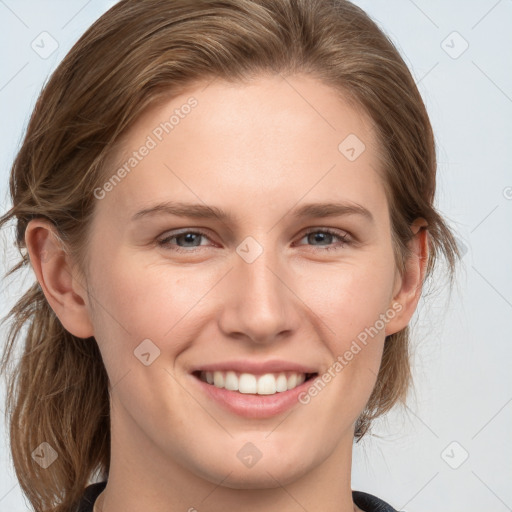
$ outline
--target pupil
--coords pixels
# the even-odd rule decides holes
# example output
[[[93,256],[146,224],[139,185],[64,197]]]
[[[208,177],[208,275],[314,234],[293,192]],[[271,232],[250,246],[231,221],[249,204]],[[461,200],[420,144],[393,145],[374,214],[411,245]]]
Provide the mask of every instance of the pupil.
[[[309,236],[311,236],[315,238],[315,241],[327,243],[329,242],[328,237],[333,236],[327,233],[317,232],[318,233],[313,233]]]
[[[195,242],[194,237],[198,237],[198,235],[193,233],[187,233],[183,235],[180,235],[185,238],[185,243],[191,243]]]

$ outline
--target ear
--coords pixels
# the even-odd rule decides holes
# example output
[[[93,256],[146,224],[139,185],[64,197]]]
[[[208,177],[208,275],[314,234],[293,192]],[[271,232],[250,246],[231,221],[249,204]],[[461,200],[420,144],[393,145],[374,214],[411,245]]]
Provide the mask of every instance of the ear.
[[[386,324],[385,332],[386,336],[398,332],[407,326],[415,311],[421,294],[424,279],[429,255],[428,242],[428,230],[426,221],[421,218],[417,218],[410,227],[414,234],[408,245],[411,250],[411,255],[407,260],[405,266],[405,271],[401,277],[397,269],[392,303],[394,310],[399,312]]]
[[[30,258],[31,265],[44,294],[49,304],[66,330],[80,338],[85,338],[93,336],[93,328],[87,307],[87,291],[83,284],[79,281],[77,273],[73,270],[72,261],[54,225],[45,219],[33,219],[28,223],[25,233],[25,242]]]

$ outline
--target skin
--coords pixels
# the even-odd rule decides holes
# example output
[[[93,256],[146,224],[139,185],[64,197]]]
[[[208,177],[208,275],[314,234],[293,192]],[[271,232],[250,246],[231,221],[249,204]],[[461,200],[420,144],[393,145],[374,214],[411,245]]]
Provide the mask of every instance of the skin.
[[[42,219],[31,220],[25,235],[33,268],[48,301],[66,329],[77,337],[96,337],[111,384],[112,462],[107,486],[97,502],[97,509],[106,512],[190,510],[217,512],[228,510],[291,512],[302,510],[332,512],[360,510],[352,502],[350,477],[355,423],[372,393],[380,364],[385,337],[406,327],[419,301],[428,255],[426,230],[420,230],[411,243],[413,254],[402,277],[393,260],[388,206],[379,169],[378,150],[370,119],[341,99],[332,89],[309,77],[298,75],[289,78],[260,76],[249,84],[228,84],[219,80],[190,87],[186,93],[150,109],[131,127],[117,156],[119,162],[144,143],[148,134],[193,95],[199,103],[114,189],[97,202],[90,232],[87,273],[82,277],[56,237],[53,228]],[[350,347],[352,340],[398,302],[403,308],[313,400],[269,419],[249,419],[233,414],[205,397],[189,373],[192,366],[238,358],[265,360],[277,358],[314,366],[320,374]],[[232,220],[182,218],[170,215],[152,216],[135,223],[129,217],[140,210],[167,199],[218,206],[234,215]],[[358,215],[295,220],[290,212],[308,202],[349,201],[366,207],[374,217],[373,224]],[[367,149],[351,162],[337,148],[349,134],[357,134]],[[149,367],[133,356],[135,348],[147,337],[162,351]],[[265,249],[251,264],[238,255],[236,247],[250,235]],[[249,469],[235,455],[249,441],[263,453],[261,459]],[[160,247],[155,241],[183,228],[208,232],[192,243],[181,236]],[[303,234],[309,227],[351,234],[352,242],[344,245],[335,237]]]

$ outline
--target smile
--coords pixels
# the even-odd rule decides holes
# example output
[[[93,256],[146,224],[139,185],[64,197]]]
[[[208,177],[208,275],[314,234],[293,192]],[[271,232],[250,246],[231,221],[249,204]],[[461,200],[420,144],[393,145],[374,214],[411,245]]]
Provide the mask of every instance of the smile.
[[[272,373],[268,373],[261,375],[257,375],[249,373],[242,373],[234,371],[200,371],[193,374],[200,379],[200,380],[221,389],[238,392],[244,394],[271,395],[288,391],[294,389],[306,381],[313,377],[315,373],[286,372]]]

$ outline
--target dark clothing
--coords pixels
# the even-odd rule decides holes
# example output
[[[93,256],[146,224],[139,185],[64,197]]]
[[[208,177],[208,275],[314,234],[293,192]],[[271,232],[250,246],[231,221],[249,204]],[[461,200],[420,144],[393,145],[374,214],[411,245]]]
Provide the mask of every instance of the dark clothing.
[[[376,497],[366,493],[358,491],[353,491],[353,501],[357,506],[366,512],[398,512],[388,504]],[[93,512],[93,506],[96,499],[106,486],[106,482],[99,482],[88,486],[85,490],[81,500],[75,512]]]
[[[398,512],[387,503],[380,499],[374,496],[364,492],[356,491],[352,491],[353,499],[354,503],[361,509],[366,512]]]
[[[76,509],[71,512],[93,512],[93,508],[95,500],[104,489],[106,485],[106,481],[103,482],[95,483],[88,486],[86,488],[79,503],[78,504]]]

